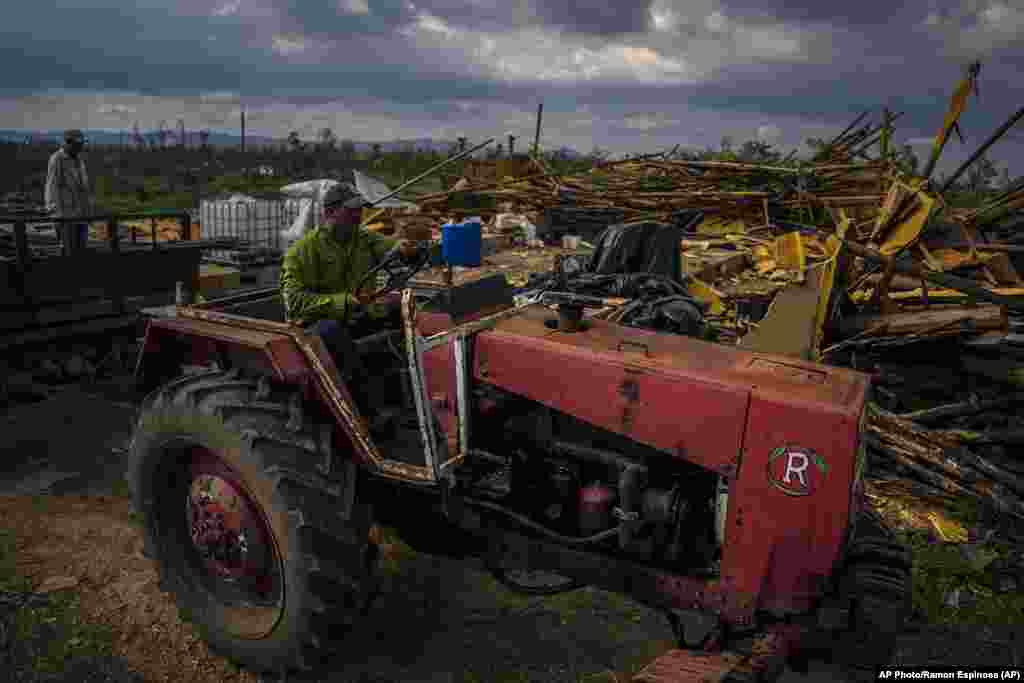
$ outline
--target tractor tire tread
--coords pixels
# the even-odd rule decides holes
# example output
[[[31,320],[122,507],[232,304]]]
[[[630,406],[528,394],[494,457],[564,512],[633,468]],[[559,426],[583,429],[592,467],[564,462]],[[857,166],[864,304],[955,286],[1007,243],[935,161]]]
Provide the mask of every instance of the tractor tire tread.
[[[231,431],[243,434],[244,455],[269,480],[286,519],[292,548],[283,563],[296,563],[298,580],[288,589],[303,592],[301,614],[296,615],[301,633],[287,652],[267,657],[265,670],[294,669],[308,671],[324,662],[326,645],[337,639],[339,626],[347,630],[366,610],[375,592],[372,578],[375,553],[368,535],[372,519],[369,507],[357,504],[347,520],[341,513],[342,497],[337,483],[319,474],[316,467],[324,456],[322,442],[309,425],[297,432],[286,428],[290,414],[287,401],[273,401],[259,395],[259,382],[242,380],[218,371],[176,379],[148,397],[139,418],[140,427],[147,413],[181,409],[219,420]],[[158,563],[161,589],[174,596],[179,605],[189,605],[189,589],[182,577]],[[130,476],[132,496],[142,516],[151,515],[155,500],[139,500],[139,481]],[[231,649],[214,639],[207,642],[212,650],[243,665]],[[158,546],[152,530],[144,523],[147,548]]]

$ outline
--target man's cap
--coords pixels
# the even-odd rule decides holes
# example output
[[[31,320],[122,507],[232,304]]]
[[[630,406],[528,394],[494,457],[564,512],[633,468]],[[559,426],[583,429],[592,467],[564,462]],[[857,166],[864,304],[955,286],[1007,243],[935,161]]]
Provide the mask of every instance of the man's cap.
[[[64,140],[68,142],[75,141],[84,142],[84,136],[83,132],[79,129],[69,129],[64,131]]]
[[[339,183],[328,190],[323,199],[323,204],[324,208],[361,208],[367,204],[365,199],[351,183]]]

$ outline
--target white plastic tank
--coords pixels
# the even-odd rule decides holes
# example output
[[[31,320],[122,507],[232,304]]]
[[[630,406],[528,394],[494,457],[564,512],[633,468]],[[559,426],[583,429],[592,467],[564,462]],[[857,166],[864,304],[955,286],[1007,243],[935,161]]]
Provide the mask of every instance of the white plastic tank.
[[[202,239],[233,239],[237,242],[232,248],[223,250],[211,250],[208,256],[213,260],[241,261],[258,258],[276,258],[282,254],[281,231],[293,221],[296,213],[294,207],[289,205],[284,198],[266,199],[237,194],[226,198],[202,200],[200,204],[200,234]]]

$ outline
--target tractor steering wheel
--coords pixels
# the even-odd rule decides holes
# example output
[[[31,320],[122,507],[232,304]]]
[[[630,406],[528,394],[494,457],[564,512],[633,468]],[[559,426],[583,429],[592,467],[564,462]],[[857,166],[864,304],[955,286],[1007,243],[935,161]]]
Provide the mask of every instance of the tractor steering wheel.
[[[407,282],[427,265],[430,260],[430,250],[422,247],[412,263],[406,262],[401,253],[400,245],[396,245],[384,256],[380,262],[369,270],[359,284],[357,291],[360,291],[377,277],[382,271],[387,277],[385,284],[377,290],[368,298],[367,302],[374,301],[389,292],[403,288]]]

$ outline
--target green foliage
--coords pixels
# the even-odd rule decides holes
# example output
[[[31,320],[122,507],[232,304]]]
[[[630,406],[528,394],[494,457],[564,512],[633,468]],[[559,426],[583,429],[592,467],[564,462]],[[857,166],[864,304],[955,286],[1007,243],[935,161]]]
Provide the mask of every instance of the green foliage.
[[[42,607],[20,609],[15,616],[15,639],[32,663],[32,669],[39,673],[50,674],[59,673],[64,670],[70,660],[83,657],[102,657],[111,655],[115,635],[110,628],[85,621],[82,617],[79,597],[76,593],[62,592],[50,596],[50,603]]]
[[[999,173],[997,167],[987,155],[983,155],[967,169],[966,180],[963,185],[967,191],[977,193],[982,193],[993,189],[993,184]]]
[[[903,541],[911,548],[914,558],[913,577],[914,605],[930,623],[947,624],[1007,625],[1019,624],[1024,618],[1024,595],[1019,592],[999,594],[994,591],[989,570],[993,562],[1002,557],[1011,549],[1006,545],[991,543],[977,547],[973,554],[965,553],[961,545],[936,542],[927,532],[901,533]],[[947,606],[947,597],[956,589],[968,590],[976,594],[976,602],[960,607]]]
[[[17,554],[16,539],[13,533],[0,527],[0,590],[17,591],[25,591],[29,589],[29,582],[24,578],[18,575],[16,569],[16,560]]]
[[[915,176],[919,173],[920,167],[920,160],[914,151],[912,146],[905,144],[894,152],[894,160],[899,169],[908,175]]]
[[[493,209],[497,206],[497,201],[495,197],[469,192],[458,192],[450,196],[449,205],[452,209],[467,211],[472,211],[484,209]]]
[[[971,209],[978,208],[986,204],[990,197],[989,193],[984,193],[965,191],[958,191],[954,189],[945,194],[944,198],[949,206],[960,209]]]

